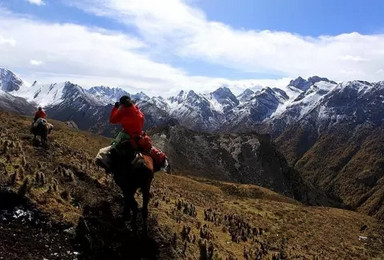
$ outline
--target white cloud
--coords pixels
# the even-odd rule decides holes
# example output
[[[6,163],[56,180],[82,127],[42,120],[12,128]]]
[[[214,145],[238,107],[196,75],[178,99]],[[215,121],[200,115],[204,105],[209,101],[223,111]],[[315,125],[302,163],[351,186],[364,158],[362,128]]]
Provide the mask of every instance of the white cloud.
[[[42,65],[43,63],[43,61],[36,60],[32,59],[31,61],[30,59],[30,64],[36,66]]]
[[[335,36],[306,37],[286,32],[243,30],[236,30],[227,25],[217,22],[209,21],[201,11],[188,5],[180,0],[164,0],[160,1],[144,0],[100,0],[92,1],[92,5],[88,0],[75,3],[79,7],[94,14],[109,17],[123,23],[137,27],[144,41],[162,52],[168,52],[170,56],[175,54],[183,58],[191,58],[247,72],[258,72],[271,73],[294,77],[300,75],[305,77],[316,74],[329,77],[338,80],[350,80],[353,76],[368,80],[380,80],[376,71],[381,68],[384,61],[384,35],[362,35],[358,33],[348,33]]]
[[[44,5],[46,4],[41,0],[25,0],[28,2],[32,4],[39,5],[39,6]]]
[[[346,56],[341,56],[340,58],[341,60],[350,61],[357,62],[368,61],[368,60],[363,58],[359,56],[344,55]]]
[[[206,77],[190,76],[182,69],[175,68],[167,64],[152,61],[145,53],[150,48],[147,44],[135,38],[120,33],[97,28],[90,28],[73,24],[53,24],[36,21],[23,17],[15,16],[0,9],[0,35],[5,35],[7,39],[11,39],[18,44],[4,45],[0,48],[1,66],[11,69],[29,82],[36,80],[48,83],[69,80],[86,87],[97,85],[104,85],[125,87],[129,86],[128,90],[135,92],[143,90],[150,95],[158,95],[167,96],[177,93],[180,89],[213,90],[224,84],[244,87],[248,85],[247,81],[231,81],[227,79]]]
[[[0,33],[0,45],[4,45],[6,44],[12,47],[14,47],[16,45],[16,41],[14,39],[10,38],[7,38],[3,37]]]

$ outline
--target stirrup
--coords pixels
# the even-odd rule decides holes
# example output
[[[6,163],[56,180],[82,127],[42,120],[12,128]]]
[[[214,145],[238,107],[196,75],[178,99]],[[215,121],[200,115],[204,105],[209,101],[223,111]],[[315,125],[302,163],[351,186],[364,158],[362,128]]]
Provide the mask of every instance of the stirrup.
[[[162,171],[169,174],[170,172],[171,174],[171,167],[167,158],[165,158],[162,166],[160,169]]]

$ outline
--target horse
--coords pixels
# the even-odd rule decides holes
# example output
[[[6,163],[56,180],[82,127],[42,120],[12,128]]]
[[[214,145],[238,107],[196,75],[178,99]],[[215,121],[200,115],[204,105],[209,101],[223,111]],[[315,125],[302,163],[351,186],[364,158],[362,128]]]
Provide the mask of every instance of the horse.
[[[136,151],[132,147],[130,140],[125,140],[117,144],[115,148],[112,148],[110,152],[111,164],[111,170],[115,182],[121,189],[123,193],[124,201],[123,219],[128,221],[131,217],[132,226],[136,229],[136,221],[138,210],[138,204],[134,197],[136,192],[140,187],[143,198],[142,210],[143,226],[143,230],[146,235],[147,229],[148,208],[150,193],[150,187],[154,176],[153,159],[148,155],[142,154]]]
[[[47,120],[43,118],[39,118],[32,124],[31,132],[34,136],[33,139],[33,141],[37,141],[36,136],[40,136],[41,138],[41,143],[44,145],[48,144],[47,143],[47,137],[53,128],[53,125],[47,122]]]

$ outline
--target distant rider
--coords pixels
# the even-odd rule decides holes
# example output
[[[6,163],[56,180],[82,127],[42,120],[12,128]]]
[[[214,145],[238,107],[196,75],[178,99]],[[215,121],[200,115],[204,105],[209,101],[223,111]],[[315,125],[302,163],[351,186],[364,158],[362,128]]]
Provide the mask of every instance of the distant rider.
[[[35,114],[34,118],[34,122],[36,122],[37,119],[42,118],[46,119],[47,115],[45,111],[41,108],[43,107],[38,107],[38,109]]]
[[[41,106],[39,106],[37,112],[36,110],[32,125],[31,130],[32,133],[33,131],[33,129],[40,123],[42,123],[47,126],[48,132],[48,134],[52,131],[53,127],[53,125],[47,122],[47,115],[45,111],[43,110]]]

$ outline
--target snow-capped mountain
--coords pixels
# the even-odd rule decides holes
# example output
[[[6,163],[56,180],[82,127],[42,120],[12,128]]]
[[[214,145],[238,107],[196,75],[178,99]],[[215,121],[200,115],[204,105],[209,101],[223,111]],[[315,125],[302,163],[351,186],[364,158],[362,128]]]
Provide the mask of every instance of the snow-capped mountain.
[[[249,124],[258,123],[263,121],[271,116],[277,110],[279,106],[283,105],[289,98],[286,93],[282,90],[277,91],[268,87],[254,93],[250,98],[248,102],[242,103],[231,111],[228,115],[227,119],[225,123],[226,127],[230,129],[233,126],[243,126]],[[244,95],[241,96],[244,97]]]
[[[75,84],[69,82],[46,84],[41,84],[37,82],[34,82],[33,86],[20,88],[19,90],[12,92],[13,95],[25,98],[25,99],[38,105],[44,107],[51,107],[62,103],[70,99],[73,105],[77,100],[82,99],[97,106],[103,105],[103,103],[93,95],[90,94],[81,87]]]
[[[10,94],[1,90],[0,91],[0,109],[3,109],[8,111],[26,115],[33,115],[35,108],[34,104],[32,104],[28,102],[23,98],[17,97]]]
[[[320,190],[343,202],[346,206],[377,217],[379,219],[384,220],[384,209],[383,205],[384,197],[384,164],[382,159],[384,143],[384,82],[371,83],[363,81],[350,81],[335,85],[322,85],[325,95],[320,88],[316,91],[321,93],[311,102],[303,102],[300,111],[295,105],[288,109],[278,118],[271,119],[265,132],[274,133],[275,143],[294,167],[302,173],[306,180],[312,183]],[[309,87],[308,99],[314,93]],[[286,124],[289,117],[288,113],[292,115],[290,123]],[[297,109],[296,114],[288,110]],[[301,103],[305,98],[296,100]]]
[[[328,80],[327,78],[317,77],[319,76],[314,76],[309,78],[306,80],[301,77],[296,78],[295,80],[291,80],[288,86],[289,87],[293,87],[301,90],[304,91],[308,90],[311,86],[318,82],[322,82],[320,81],[336,84],[336,82]]]
[[[304,122],[311,122],[316,128],[319,134],[330,129],[332,126],[344,123],[349,123],[355,125],[364,123],[368,123],[377,125],[384,122],[384,82],[372,83],[361,81],[353,81],[337,84],[331,81],[320,81],[315,83],[304,92],[301,93],[292,103],[288,105],[284,112],[269,119],[264,123],[269,126],[267,131],[274,136],[281,134],[289,126],[298,122],[302,125],[307,124]]]
[[[25,83],[17,76],[12,72],[11,71],[6,69],[0,68],[0,90],[10,93],[11,92],[18,91]]]
[[[237,97],[240,103],[245,103],[249,101],[250,101],[253,96],[255,92],[254,91],[250,89],[247,89],[244,91],[239,95]]]
[[[125,95],[129,95],[129,93],[124,90],[120,88],[114,88],[103,86],[94,86],[86,91],[96,97],[99,100],[106,105],[109,104],[113,104],[120,99],[121,96]]]
[[[21,88],[25,87],[26,83],[11,71],[6,69],[0,68],[0,108],[13,112],[24,114],[32,114],[35,106],[29,103],[23,98],[15,96],[11,94],[16,92]]]
[[[170,110],[169,111],[171,117],[176,119],[180,124],[192,129],[200,128],[201,130],[205,130],[212,128],[216,129],[218,125],[217,118],[217,112],[214,108],[214,105],[211,104],[207,97],[201,94],[198,94],[191,90],[190,92],[181,91],[177,96],[168,98]]]
[[[207,94],[199,94],[192,91],[186,92],[182,91],[176,96],[168,98],[169,113],[171,117],[177,120],[181,124],[195,130],[212,131],[218,130],[222,124],[226,121],[228,113],[240,104],[240,102],[237,97],[233,94],[229,88],[225,87],[221,87],[215,91]]]
[[[283,132],[287,126],[293,123],[297,122],[303,118],[309,113],[320,105],[325,95],[331,91],[338,86],[337,84],[328,80],[322,80],[320,81],[312,82],[312,84],[308,87],[295,98],[283,104],[277,112],[272,116],[266,120],[265,124],[269,126],[268,131],[274,136],[276,136]]]
[[[232,93],[230,89],[226,87],[221,87],[210,94],[208,99],[212,105],[211,105],[216,111],[226,113],[231,110],[235,107],[240,103],[236,96]]]
[[[132,99],[136,100],[136,103],[139,107],[145,114],[145,123],[144,128],[150,128],[156,126],[161,126],[168,125],[172,119],[169,113],[169,106],[167,102],[164,98],[160,97],[154,97],[150,98],[144,94],[144,96],[142,92],[139,96],[132,95]]]
[[[318,106],[310,115],[316,118],[317,120],[324,129],[329,129],[341,123],[348,123],[352,125],[357,125],[365,123],[368,123],[374,126],[381,125],[384,121],[384,81],[373,83],[362,81],[351,81],[343,83],[332,89],[320,102]]]
[[[177,95],[165,99],[161,97],[149,97],[144,93],[130,94],[122,89],[102,86],[85,89],[78,85],[68,82],[61,83],[43,84],[36,82],[29,86],[9,70],[1,69],[0,80],[3,93],[8,93],[7,100],[11,97],[17,97],[25,99],[33,106],[44,106],[52,117],[62,120],[72,120],[83,129],[105,128],[108,124],[108,118],[111,106],[123,95],[130,95],[146,116],[146,128],[150,128],[163,125],[173,121],[194,130],[211,132],[220,131],[257,130],[270,133],[275,137],[279,135],[289,126],[302,120],[316,120],[329,121],[328,125],[339,122],[343,118],[363,118],[367,119],[376,114],[361,105],[366,103],[365,98],[372,100],[380,99],[380,94],[376,97],[372,95],[381,83],[372,83],[356,81],[338,84],[325,78],[314,76],[306,80],[300,77],[290,82],[284,89],[267,87],[257,91],[247,89],[236,97],[228,87],[224,86],[210,93],[201,94],[194,91],[182,91]],[[351,108],[353,103],[355,114],[344,116]],[[371,108],[373,112],[381,103]],[[359,100],[355,105],[354,100]],[[7,98],[3,95],[3,101]]]

